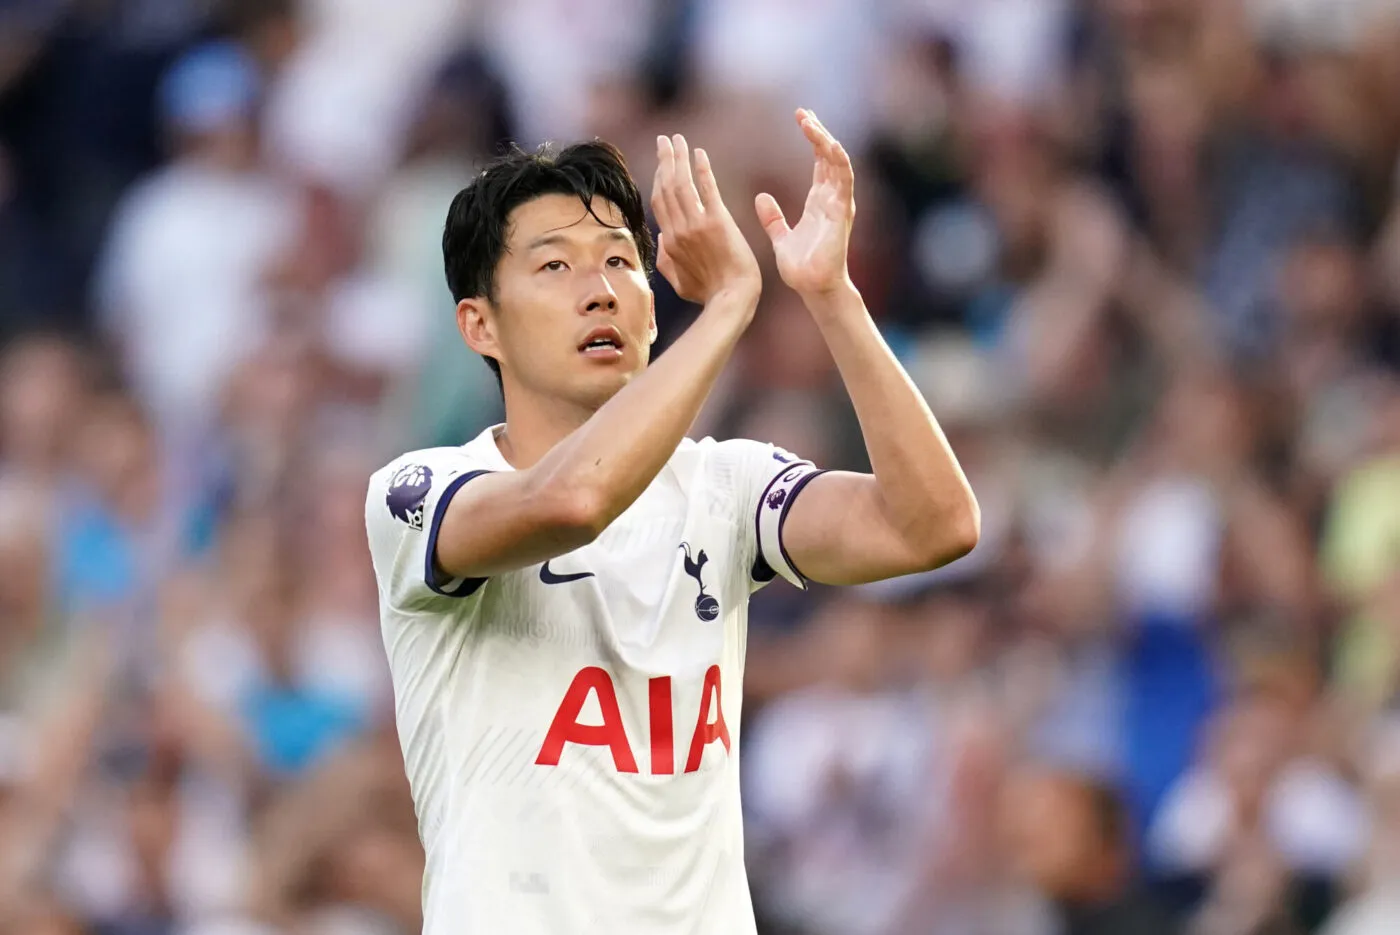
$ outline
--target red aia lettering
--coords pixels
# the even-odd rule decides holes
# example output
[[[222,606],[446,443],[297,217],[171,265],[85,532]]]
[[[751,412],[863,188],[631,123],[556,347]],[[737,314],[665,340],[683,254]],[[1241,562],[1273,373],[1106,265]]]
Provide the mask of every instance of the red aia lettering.
[[[718,739],[722,741],[727,754],[730,750],[730,740],[722,710],[720,672],[718,665],[712,665],[706,672],[702,692],[700,707],[685,770],[687,773],[697,771],[706,746]],[[715,700],[715,721],[710,723],[710,701],[712,692]]]
[[[638,769],[626,737],[614,687],[608,673],[600,667],[587,667],[576,675],[557,711],[536,761],[538,765],[557,766],[565,743],[609,747],[618,772],[637,773]],[[603,719],[603,725],[583,725],[577,720],[590,691],[596,692]]]
[[[558,766],[565,743],[609,747],[617,771],[637,774],[638,766],[627,739],[613,683],[607,672],[600,667],[587,667],[575,676],[556,713],[536,760],[537,765]],[[723,713],[720,667],[713,664],[705,674],[696,725],[689,748],[685,772],[698,771],[706,747],[718,739],[729,753],[731,743]],[[671,775],[675,772],[671,677],[655,677],[648,681],[651,775]],[[603,720],[601,725],[580,725],[578,718],[590,692],[596,692]]]
[[[649,679],[649,706],[651,733],[651,771],[653,775],[669,775],[674,773],[674,755],[671,680],[670,676]]]

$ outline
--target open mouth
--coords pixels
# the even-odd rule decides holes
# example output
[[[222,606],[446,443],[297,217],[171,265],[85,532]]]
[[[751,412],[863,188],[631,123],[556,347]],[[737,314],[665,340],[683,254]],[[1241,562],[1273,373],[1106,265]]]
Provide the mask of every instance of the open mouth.
[[[622,357],[623,347],[623,340],[617,329],[610,326],[595,329],[589,333],[578,347],[579,352],[587,357],[598,359],[614,359]]]

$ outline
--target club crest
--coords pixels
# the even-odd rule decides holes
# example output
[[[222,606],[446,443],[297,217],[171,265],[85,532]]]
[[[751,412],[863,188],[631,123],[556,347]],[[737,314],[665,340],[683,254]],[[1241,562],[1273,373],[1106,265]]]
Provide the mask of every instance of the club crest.
[[[705,592],[702,576],[704,566],[708,561],[708,557],[702,548],[693,558],[689,544],[682,542],[680,548],[685,552],[684,567],[685,573],[696,581],[699,591],[694,607],[697,618],[706,622],[715,620],[719,614],[719,601]]]

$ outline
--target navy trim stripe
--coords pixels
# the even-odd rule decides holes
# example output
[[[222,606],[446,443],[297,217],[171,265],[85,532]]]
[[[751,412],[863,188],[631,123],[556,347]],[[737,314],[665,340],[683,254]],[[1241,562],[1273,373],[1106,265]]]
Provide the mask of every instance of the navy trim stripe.
[[[424,577],[425,582],[432,591],[442,596],[461,598],[470,596],[486,582],[486,578],[467,578],[450,591],[439,586],[435,572],[434,563],[438,534],[448,506],[459,489],[469,481],[479,476],[493,472],[485,470],[476,470],[461,475],[453,479],[444,490],[437,502],[428,532]]]
[[[780,511],[778,523],[778,544],[782,557],[787,564],[800,579],[805,582],[809,580],[794,563],[788,553],[783,540],[783,527],[788,512],[796,498],[808,483],[815,478],[828,472],[824,470],[815,470],[805,475],[799,479],[790,491]]]
[[[792,467],[804,465],[813,466],[810,462],[797,461],[784,463],[782,469],[773,475],[758,499],[755,511],[754,527],[757,556],[751,571],[751,577],[758,582],[767,582],[776,577],[776,573],[767,562],[762,552],[761,518],[764,505],[771,490]]]

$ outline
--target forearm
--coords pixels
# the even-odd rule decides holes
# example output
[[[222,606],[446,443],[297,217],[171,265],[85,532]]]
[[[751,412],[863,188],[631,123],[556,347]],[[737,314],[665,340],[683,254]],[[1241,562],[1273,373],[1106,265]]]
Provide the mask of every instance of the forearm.
[[[847,287],[823,297],[804,297],[831,352],[857,414],[883,510],[891,526],[919,543],[949,531],[975,536],[980,520],[976,500],[954,452],[929,407],[878,331],[855,287]]]
[[[537,465],[541,486],[567,491],[588,504],[591,525],[605,526],[635,501],[665,465],[693,423],[753,315],[759,290],[746,286],[716,293],[692,326],[675,343],[668,352],[596,412],[585,424],[565,438]]]

